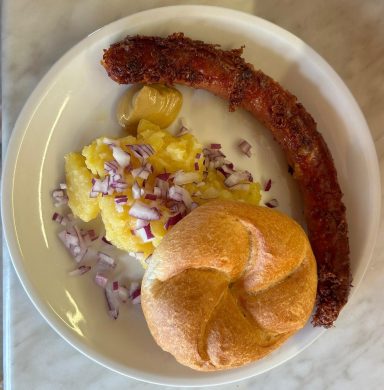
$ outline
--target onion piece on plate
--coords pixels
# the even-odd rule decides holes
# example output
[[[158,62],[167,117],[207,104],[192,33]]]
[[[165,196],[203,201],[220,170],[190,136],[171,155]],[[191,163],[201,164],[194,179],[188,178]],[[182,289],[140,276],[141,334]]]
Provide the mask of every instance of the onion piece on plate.
[[[270,178],[269,180],[265,182],[263,190],[266,192],[268,192],[271,188],[272,184],[272,180]]]
[[[270,208],[275,208],[279,206],[278,200],[274,198],[270,200],[266,202],[265,201],[265,205]]]
[[[238,146],[241,152],[249,157],[251,157],[251,148],[252,146],[245,140],[241,140],[241,141]]]
[[[252,176],[249,172],[245,171],[236,171],[226,178],[225,182],[224,183],[227,187],[231,187],[245,181],[248,182],[252,182],[253,180]]]
[[[107,303],[108,311],[109,315],[114,319],[117,319],[119,315],[119,303],[117,294],[112,290],[111,286],[107,285],[104,291],[105,291],[106,303]]]
[[[115,259],[114,259],[110,256],[102,252],[98,252],[97,255],[98,260],[99,264],[104,265],[109,268],[115,268],[117,264],[116,263]]]
[[[183,215],[181,213],[177,213],[177,214],[170,216],[164,226],[167,231],[171,226],[173,226],[183,218]]]
[[[150,224],[148,224],[143,227],[135,230],[135,235],[139,236],[145,244],[146,243],[152,241],[155,237],[152,232]]]
[[[130,154],[126,152],[121,148],[117,146],[112,146],[112,153],[115,160],[116,160],[120,167],[124,169],[125,168],[130,164],[130,160],[131,158]]]
[[[64,205],[68,203],[68,198],[65,189],[55,189],[52,193],[52,197],[54,201],[54,206],[58,207],[59,206]]]
[[[148,221],[161,219],[160,218],[160,214],[159,212],[156,208],[152,208],[145,204],[139,201],[135,201],[133,205],[131,207],[129,211],[129,215],[136,218]]]
[[[90,271],[92,266],[82,265],[80,266],[74,270],[69,272],[69,275],[72,276],[79,276],[84,274]]]
[[[136,157],[144,161],[154,154],[155,152],[151,145],[147,144],[136,144],[132,145],[127,145]]]

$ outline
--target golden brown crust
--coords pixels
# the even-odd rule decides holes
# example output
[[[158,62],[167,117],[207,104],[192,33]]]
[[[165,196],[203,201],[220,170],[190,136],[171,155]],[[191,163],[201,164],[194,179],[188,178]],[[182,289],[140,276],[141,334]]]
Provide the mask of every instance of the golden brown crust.
[[[314,306],[317,286],[316,263],[308,239],[300,226],[290,218],[274,210],[230,201],[213,201],[197,208],[174,227],[165,237],[154,253],[143,280],[142,289],[142,306],[150,331],[161,348],[169,352],[181,363],[195,369],[205,371],[233,368],[259,359],[275,349],[294,333],[305,325]]]
[[[317,297],[318,305],[313,320],[314,325],[330,327],[337,318],[340,311],[347,301],[352,278],[350,273],[348,231],[345,208],[332,157],[324,140],[316,129],[316,124],[312,117],[298,101],[296,97],[260,70],[256,70],[241,57],[242,49],[223,51],[219,46],[189,39],[181,33],[175,33],[166,38],[146,36],[128,36],[123,41],[113,44],[104,54],[102,63],[111,78],[119,83],[177,83],[207,90],[229,101],[230,110],[241,107],[249,111],[269,129],[286,154],[288,164],[292,167],[302,193],[309,237],[318,265],[319,280]]]

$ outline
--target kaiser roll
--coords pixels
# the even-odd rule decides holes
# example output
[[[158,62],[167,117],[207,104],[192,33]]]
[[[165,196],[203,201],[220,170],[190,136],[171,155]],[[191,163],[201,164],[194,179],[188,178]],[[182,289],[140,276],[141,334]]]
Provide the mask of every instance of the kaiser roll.
[[[274,350],[305,325],[314,307],[317,283],[316,263],[306,234],[295,221],[278,211],[231,201],[213,201],[197,208],[168,232],[154,253],[144,277],[142,287],[142,307],[150,330],[155,340],[162,349],[169,352],[182,364],[198,370],[207,371],[229,369],[260,359]]]

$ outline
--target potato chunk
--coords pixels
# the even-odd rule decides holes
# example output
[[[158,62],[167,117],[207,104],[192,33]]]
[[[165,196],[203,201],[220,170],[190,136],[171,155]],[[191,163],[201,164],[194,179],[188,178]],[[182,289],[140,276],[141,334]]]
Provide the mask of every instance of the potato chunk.
[[[85,159],[80,153],[70,153],[65,156],[65,167],[68,201],[69,206],[74,214],[84,221],[87,222],[97,217],[99,213],[99,206],[97,198],[90,198],[90,193],[92,186],[92,181],[93,175],[88,169],[85,164]]]

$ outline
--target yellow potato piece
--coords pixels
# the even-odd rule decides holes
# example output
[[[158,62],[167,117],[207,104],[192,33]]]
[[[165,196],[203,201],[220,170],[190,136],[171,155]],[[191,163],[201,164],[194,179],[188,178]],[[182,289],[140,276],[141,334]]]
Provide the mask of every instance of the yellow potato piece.
[[[162,128],[168,127],[176,118],[182,106],[182,95],[177,89],[159,84],[153,84],[151,85],[143,86],[137,93],[134,99],[132,99],[130,90],[122,97],[119,103],[117,113],[119,123],[124,127],[128,125],[135,125],[142,119],[146,119],[154,123]]]
[[[70,153],[65,156],[65,167],[68,201],[69,206],[74,214],[84,221],[87,222],[97,217],[99,213],[99,206],[97,198],[91,198],[89,196],[92,186],[92,181],[93,175],[88,169],[85,164],[85,159],[80,153]]]
[[[104,168],[104,162],[113,160],[111,148],[106,144],[103,141],[105,137],[101,137],[92,142],[90,145],[83,147],[82,154],[85,158],[85,163],[87,167],[94,175],[99,175],[102,179],[105,175]]]

